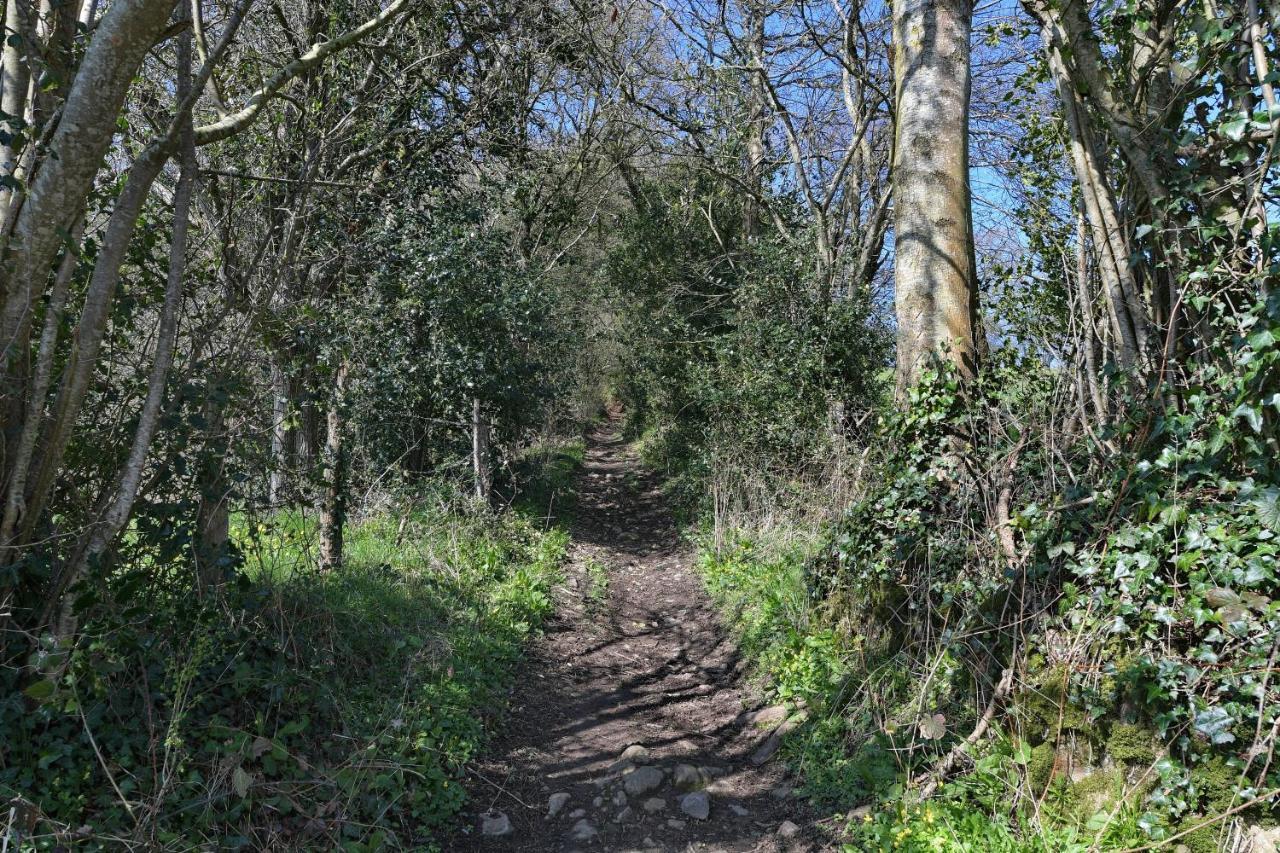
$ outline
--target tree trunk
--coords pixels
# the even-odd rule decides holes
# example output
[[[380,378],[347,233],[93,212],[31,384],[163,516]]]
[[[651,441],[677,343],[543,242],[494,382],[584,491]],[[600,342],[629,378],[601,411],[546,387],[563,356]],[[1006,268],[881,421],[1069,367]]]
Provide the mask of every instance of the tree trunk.
[[[761,74],[751,74],[749,79],[747,159],[747,182],[755,194],[760,192],[764,169],[765,151],[764,139],[766,128],[766,95]],[[750,55],[755,57],[764,55],[765,27],[765,13],[762,0],[749,0],[743,5],[746,13]],[[758,237],[761,211],[759,199],[753,194],[748,194],[744,200],[744,233],[749,240]]]
[[[152,440],[159,423],[164,395],[173,362],[186,267],[186,252],[190,209],[197,167],[193,131],[188,113],[181,134],[181,156],[179,177],[173,200],[174,216],[165,294],[159,322],[154,360],[130,450],[118,478],[118,484],[101,518],[87,529],[76,549],[74,557],[52,585],[46,606],[59,612],[54,635],[62,640],[70,637],[77,627],[71,597],[64,594],[83,577],[90,566],[103,555],[127,523],[138,493]],[[190,89],[191,49],[189,32],[179,39],[177,89],[180,100]]]
[[[970,93],[970,37],[972,10],[970,0],[893,0],[896,131],[893,168],[895,215],[895,306],[898,324],[898,386],[900,394],[917,379],[922,368],[943,351],[967,378],[975,375],[979,352],[974,250],[969,179],[968,124]]]
[[[288,423],[290,398],[287,375],[282,364],[282,357],[277,354],[272,357],[271,384],[273,405],[272,410],[270,455],[270,472],[268,502],[272,508],[278,508],[284,501],[289,463],[289,452],[290,431]]]
[[[225,474],[225,460],[227,448],[225,409],[227,404],[216,382],[211,381],[204,406],[205,434],[208,439],[202,455],[198,477],[199,503],[197,514],[197,579],[202,590],[213,587],[227,580],[227,544],[229,540],[229,509],[228,502],[230,487]]]
[[[345,403],[348,368],[345,360],[338,369],[335,379],[333,396],[326,418],[326,435],[323,454],[324,468],[324,486],[319,514],[320,568],[328,572],[341,567],[343,560],[343,540],[347,500],[346,451],[344,444]]]
[[[476,497],[487,502],[491,493],[492,479],[489,456],[490,452],[490,434],[489,425],[484,421],[480,398],[473,398],[472,425],[472,439],[473,467]]]

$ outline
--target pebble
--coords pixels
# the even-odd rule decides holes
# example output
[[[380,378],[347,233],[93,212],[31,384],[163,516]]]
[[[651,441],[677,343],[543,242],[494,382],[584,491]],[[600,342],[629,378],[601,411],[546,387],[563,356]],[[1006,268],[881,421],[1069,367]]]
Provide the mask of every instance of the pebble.
[[[586,814],[586,810],[581,808],[572,810],[568,815],[569,818],[572,819],[582,818]]]
[[[749,810],[735,803],[729,805],[730,810],[738,817],[745,817],[750,814]]]
[[[682,820],[674,819],[668,819],[666,823],[668,827],[675,829],[682,829],[686,827],[686,822]]]
[[[633,810],[629,805],[620,811],[614,818],[614,823],[622,823],[631,819],[635,815]]]
[[[673,785],[678,789],[684,791],[693,791],[705,787],[710,780],[710,774],[704,770],[682,762],[673,769]]]
[[[481,815],[481,833],[486,836],[503,836],[509,834],[512,829],[510,822],[506,814],[497,810],[489,810]]]
[[[598,831],[591,823],[584,819],[576,822],[570,832],[570,836],[575,840],[582,841],[586,841],[591,839],[598,835]]]
[[[685,814],[698,820],[704,820],[708,818],[710,810],[710,796],[704,791],[698,791],[687,794],[681,798],[680,807]]]
[[[792,838],[797,836],[800,832],[800,827],[796,824],[789,820],[785,820],[779,827],[777,831],[778,836],[785,838]]]
[[[623,785],[627,794],[635,796],[654,790],[662,784],[663,774],[661,770],[656,767],[648,766],[640,766],[624,776]]]
[[[570,798],[570,794],[566,792],[557,792],[550,795],[548,799],[548,817],[555,817],[563,808],[568,802]]]
[[[653,797],[645,800],[642,807],[646,813],[655,813],[666,809],[666,801],[660,797]]]

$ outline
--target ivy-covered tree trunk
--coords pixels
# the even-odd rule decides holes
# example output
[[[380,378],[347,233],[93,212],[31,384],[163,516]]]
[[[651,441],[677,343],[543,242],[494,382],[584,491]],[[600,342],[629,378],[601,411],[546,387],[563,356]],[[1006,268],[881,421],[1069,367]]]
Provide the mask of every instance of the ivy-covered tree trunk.
[[[970,0],[894,0],[893,9],[896,138],[893,168],[895,220],[895,306],[898,324],[898,383],[900,391],[910,385],[932,357],[944,351],[967,377],[975,373],[979,352],[974,250],[969,179],[968,126],[970,94],[970,35],[973,9]]]

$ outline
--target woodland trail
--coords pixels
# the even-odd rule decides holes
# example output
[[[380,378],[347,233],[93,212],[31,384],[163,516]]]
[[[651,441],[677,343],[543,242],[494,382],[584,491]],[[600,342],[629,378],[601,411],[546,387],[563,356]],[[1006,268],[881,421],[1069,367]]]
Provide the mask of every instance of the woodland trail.
[[[745,668],[697,576],[691,550],[681,541],[654,476],[644,471],[611,424],[589,437],[585,469],[581,474],[570,561],[555,620],[531,651],[512,698],[512,710],[487,757],[472,769],[472,807],[466,829],[445,842],[445,850],[504,851],[805,851],[811,853],[834,848],[819,836],[806,803],[798,799],[779,761],[761,759],[779,708],[761,712],[744,678]],[[695,776],[710,813],[698,820],[700,794],[685,802],[686,777]],[[500,828],[504,816],[511,828],[505,835],[484,834],[485,809]],[[567,796],[557,810],[548,805],[553,795]]]

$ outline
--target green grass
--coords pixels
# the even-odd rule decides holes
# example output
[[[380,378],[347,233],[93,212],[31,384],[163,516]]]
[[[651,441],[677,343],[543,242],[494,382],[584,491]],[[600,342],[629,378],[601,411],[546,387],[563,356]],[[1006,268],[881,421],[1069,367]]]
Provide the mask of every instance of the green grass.
[[[525,643],[552,609],[550,590],[559,577],[568,535],[517,512],[481,512],[464,500],[444,503],[423,500],[410,515],[378,514],[349,525],[344,567],[324,574],[315,570],[315,520],[306,513],[291,512],[260,519],[236,517],[232,534],[245,559],[237,580],[218,596],[202,596],[190,587],[191,568],[134,555],[114,575],[56,691],[23,712],[0,714],[0,800],[20,795],[36,804],[42,817],[33,847],[108,848],[114,838],[134,839],[156,849],[428,849],[466,800],[461,778],[498,718]],[[0,676],[0,696],[22,698],[7,672]],[[551,475],[558,488],[567,488],[568,461]],[[92,833],[71,839],[70,830],[86,824]]]
[[[512,505],[516,511],[540,526],[563,525],[571,518],[576,505],[574,486],[575,479],[583,464],[585,456],[585,443],[580,439],[569,441],[550,442],[537,445],[524,452],[513,466],[516,473],[516,490]]]

